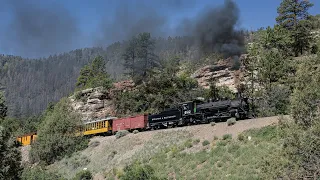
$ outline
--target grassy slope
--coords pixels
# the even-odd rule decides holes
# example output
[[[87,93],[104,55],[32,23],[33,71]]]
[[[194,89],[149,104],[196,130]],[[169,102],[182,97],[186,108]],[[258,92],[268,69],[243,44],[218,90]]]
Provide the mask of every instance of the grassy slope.
[[[117,140],[115,137],[94,137],[91,141],[90,147],[83,151],[75,154],[71,158],[66,158],[50,166],[49,170],[56,170],[68,178],[73,177],[76,173],[84,168],[88,168],[95,175],[95,179],[111,179],[115,178],[123,173],[121,169],[127,164],[131,163],[135,160],[139,160],[152,166],[156,171],[156,175],[160,177],[170,177],[178,179],[259,179],[263,174],[261,170],[263,159],[277,149],[279,141],[276,137],[276,126],[269,126],[260,130],[259,129],[246,131],[241,142],[238,138],[229,139],[223,140],[223,134],[219,134],[216,128],[227,127],[225,123],[219,123],[213,127],[209,124],[179,129],[171,129],[152,132],[146,132],[135,134],[130,134]],[[223,131],[227,133],[236,128],[245,130],[250,128],[248,123],[249,121],[239,122]],[[267,119],[258,119],[250,122],[253,124],[258,123],[265,127]],[[201,135],[203,132],[191,133],[195,130],[202,129],[206,135]],[[209,140],[207,145],[202,145],[206,139]],[[246,138],[249,136],[253,137],[250,141]],[[209,130],[214,128],[216,133]],[[268,120],[272,125],[273,120]]]
[[[143,137],[144,133],[135,134],[138,136],[131,136],[123,137],[119,139],[113,138],[115,137],[105,138],[101,141],[108,141],[106,142],[102,142],[98,140],[92,139],[91,144],[87,149],[81,152],[76,153],[70,158],[66,158],[56,163],[49,167],[49,169],[58,170],[58,172],[62,174],[68,178],[74,177],[76,173],[86,167],[98,177],[105,177],[107,173],[115,171],[115,167],[120,167],[130,163],[135,159],[147,159],[151,157],[162,149],[169,147],[185,139],[191,138],[192,134],[184,130],[179,131],[171,132],[161,132],[157,133],[150,137]],[[95,143],[101,144],[97,146],[94,146]]]
[[[157,177],[173,179],[261,179],[265,175],[262,168],[263,168],[264,158],[273,153],[279,146],[277,145],[279,141],[276,136],[277,130],[276,126],[269,126],[261,129],[251,130],[244,133],[243,139],[240,140],[222,139],[215,140],[209,144],[204,146],[202,143],[197,144],[197,141],[193,141],[191,146],[187,142],[183,144],[177,145],[160,152],[154,155],[148,164],[155,169]],[[198,152],[188,152],[188,149],[198,145],[206,147]],[[249,142],[248,136],[253,137]]]

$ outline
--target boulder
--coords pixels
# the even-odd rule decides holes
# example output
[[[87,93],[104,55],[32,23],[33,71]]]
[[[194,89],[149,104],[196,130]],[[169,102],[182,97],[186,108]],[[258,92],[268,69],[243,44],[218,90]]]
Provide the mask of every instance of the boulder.
[[[89,104],[99,104],[103,103],[103,101],[99,99],[88,99],[87,102]]]
[[[89,107],[90,112],[91,111],[95,111],[96,112],[101,109],[104,108],[104,104],[102,103],[100,104],[94,104]]]
[[[89,97],[87,98],[90,99],[97,99],[102,100],[106,98],[108,96],[106,94],[101,92],[96,91],[92,93],[91,93]]]
[[[94,89],[93,88],[89,88],[89,89],[82,90],[81,93],[84,94],[88,94],[92,93]]]

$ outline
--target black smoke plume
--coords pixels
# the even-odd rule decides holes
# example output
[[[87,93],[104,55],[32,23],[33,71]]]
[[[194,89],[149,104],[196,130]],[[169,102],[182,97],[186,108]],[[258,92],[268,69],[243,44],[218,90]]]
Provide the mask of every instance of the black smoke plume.
[[[244,50],[244,37],[241,31],[235,29],[239,22],[239,10],[237,6],[233,1],[229,0],[225,0],[224,4],[219,7],[212,7],[204,10],[194,19],[186,19],[182,24],[179,29],[183,31],[187,35],[194,37],[195,42],[197,46],[199,46],[203,53],[207,53],[216,52],[221,53],[227,57],[236,55],[240,55]]]
[[[176,0],[170,1],[164,0],[160,3],[155,2],[152,7],[147,5],[142,1],[137,1],[140,2],[133,5],[126,3],[120,3],[116,11],[115,16],[110,23],[110,21],[103,22],[100,27],[102,36],[99,37],[98,45],[104,45],[104,44],[116,41],[126,40],[139,33],[144,32],[149,32],[154,37],[165,37],[177,35],[177,36],[186,35],[194,38],[194,45],[200,48],[201,52],[205,54],[208,53],[217,52],[222,54],[226,57],[228,57],[241,54],[244,50],[244,37],[242,33],[236,29],[239,22],[239,9],[233,0],[225,0],[223,5],[219,6],[210,6],[201,10],[199,14],[193,19],[184,19],[182,22],[180,21],[175,22],[176,27],[172,30],[169,25],[169,17],[168,13],[178,13],[188,8],[193,9],[191,8],[197,1],[186,1]]]
[[[190,8],[190,10],[197,0],[166,0],[156,1],[140,0],[135,2],[123,1],[118,1],[119,3],[115,11],[114,16],[111,21],[107,21],[108,17],[104,17],[99,27],[100,31],[100,35],[96,41],[96,45],[103,45],[113,43],[111,42],[126,40],[139,33],[145,32],[149,32],[154,37],[168,37],[169,35],[173,35],[174,29],[171,29],[169,22],[170,14],[178,13],[185,9]]]
[[[1,48],[5,50],[19,52],[17,55],[32,57],[41,57],[70,50],[72,50],[74,42],[78,37],[79,33],[76,20],[67,10],[57,4],[52,4],[45,6],[41,3],[32,3],[28,1],[7,0],[4,3],[12,13],[12,19],[9,26],[5,31],[5,35],[4,42],[1,43]]]
[[[114,18],[111,22],[102,22],[102,35],[99,39],[98,45],[105,45],[105,43],[109,43],[117,41],[126,40],[139,33],[144,32],[150,32],[154,36],[164,35],[167,20],[167,17],[159,15],[154,9],[144,7],[143,9],[141,4],[139,8],[131,7],[130,8],[128,4],[123,4],[117,8],[115,13]]]
[[[185,19],[182,23],[179,19],[175,23],[170,22],[172,15],[180,14],[185,10],[190,12],[198,1],[194,0],[169,0],[155,1],[141,0],[134,2],[124,1],[116,1],[118,6],[112,16],[103,15],[103,12],[97,12],[101,17],[101,23],[97,28],[96,32],[90,38],[93,42],[92,46],[104,46],[112,43],[118,41],[126,40],[141,32],[150,32],[153,37],[159,37],[178,36],[185,35],[194,37],[194,41],[196,46],[200,47],[203,53],[218,52],[222,53],[226,56],[240,55],[244,48],[244,40],[243,36],[236,28],[239,22],[239,10],[234,2],[230,0],[226,0],[222,6],[203,9],[194,19]],[[0,47],[3,50],[9,52],[15,51],[19,55],[29,57],[39,57],[57,53],[66,52],[75,48],[75,44],[81,43],[80,47],[88,44],[88,40],[82,37],[78,27],[78,21],[64,7],[54,4],[43,3],[41,0],[36,3],[32,3],[29,1],[5,0],[0,8],[4,7],[11,10],[13,16],[9,28],[5,28],[5,32]],[[108,2],[96,5],[108,6]]]

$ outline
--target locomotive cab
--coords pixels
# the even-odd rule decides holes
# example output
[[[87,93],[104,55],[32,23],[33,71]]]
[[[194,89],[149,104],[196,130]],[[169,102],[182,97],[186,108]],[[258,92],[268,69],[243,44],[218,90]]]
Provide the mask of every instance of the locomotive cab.
[[[202,104],[204,102],[202,99],[198,98],[192,101],[188,101],[183,103],[181,103],[179,105],[182,114],[181,115],[185,125],[191,123],[196,124],[203,121],[204,120],[202,114],[198,112],[197,106],[198,104]]]

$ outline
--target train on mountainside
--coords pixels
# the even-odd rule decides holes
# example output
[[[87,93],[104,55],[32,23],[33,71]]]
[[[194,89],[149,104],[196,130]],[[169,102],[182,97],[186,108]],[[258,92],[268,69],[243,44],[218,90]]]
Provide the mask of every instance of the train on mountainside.
[[[232,117],[236,118],[237,120],[250,118],[250,111],[248,98],[241,97],[234,99],[225,99],[204,101],[203,97],[191,101],[180,103],[171,108],[155,114],[144,114],[136,116],[124,117],[126,118],[109,117],[102,119],[87,122],[80,128],[80,132],[85,136],[102,134],[107,135],[113,135],[122,130],[126,130],[131,131],[136,130],[143,131],[182,126],[222,121]],[[23,145],[30,145],[37,139],[37,133],[31,133],[16,138]]]

